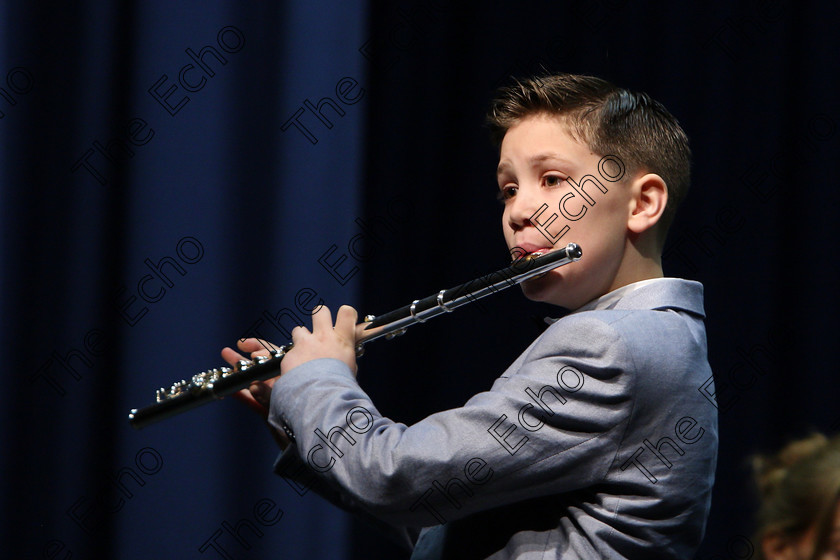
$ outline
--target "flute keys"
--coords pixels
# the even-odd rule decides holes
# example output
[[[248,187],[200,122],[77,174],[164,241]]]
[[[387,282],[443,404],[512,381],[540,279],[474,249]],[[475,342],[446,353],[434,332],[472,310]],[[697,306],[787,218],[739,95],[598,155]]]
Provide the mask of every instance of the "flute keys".
[[[387,334],[385,336],[386,340],[390,340],[397,336],[400,336],[406,333],[406,328],[403,328]]]
[[[254,365],[254,361],[247,360],[241,359],[243,360],[238,360],[234,366],[234,372],[238,372],[245,371]]]
[[[172,398],[186,391],[190,385],[184,380],[172,384],[168,391],[162,387],[156,391],[156,400],[159,402]]]
[[[212,373],[212,369],[211,371],[201,372],[192,376],[191,381],[193,386],[197,387],[201,387],[205,384]]]
[[[192,378],[191,389],[200,389],[211,383],[212,383],[229,374],[232,370],[229,368],[216,368],[196,374]]]
[[[269,351],[270,354],[273,359],[277,359],[281,358],[289,351],[293,348],[294,344],[290,342],[288,344],[281,346],[277,348],[272,347]]]

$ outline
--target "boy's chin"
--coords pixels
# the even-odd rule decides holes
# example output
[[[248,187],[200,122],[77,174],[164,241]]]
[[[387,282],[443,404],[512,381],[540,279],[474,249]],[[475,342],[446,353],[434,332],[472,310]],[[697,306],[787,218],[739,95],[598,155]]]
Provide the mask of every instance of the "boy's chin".
[[[543,276],[523,281],[520,285],[524,295],[528,299],[535,302],[540,302],[567,308],[569,308],[569,304],[559,290],[555,279],[550,278],[550,273]]]
[[[587,287],[579,285],[580,278],[561,277],[556,273],[559,271],[550,271],[544,275],[523,281],[520,285],[525,297],[532,301],[557,306],[569,311],[577,309],[589,301]]]

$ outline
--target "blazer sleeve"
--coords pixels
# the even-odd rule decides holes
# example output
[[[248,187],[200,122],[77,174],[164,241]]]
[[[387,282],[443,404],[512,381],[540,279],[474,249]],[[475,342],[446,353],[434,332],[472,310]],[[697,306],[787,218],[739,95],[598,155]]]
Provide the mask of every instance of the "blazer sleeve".
[[[381,415],[344,363],[333,359],[313,360],[286,373],[274,384],[269,421],[278,428],[284,424],[294,432],[296,442],[278,460],[274,470],[307,486],[317,479],[320,487],[317,492],[348,510],[361,510],[393,526],[423,527],[442,523],[480,511],[528,499],[582,489],[603,480],[615,458],[633,408],[634,360],[615,329],[602,321],[572,315],[554,324],[488,390],[471,398],[462,407],[436,413],[409,427]]]

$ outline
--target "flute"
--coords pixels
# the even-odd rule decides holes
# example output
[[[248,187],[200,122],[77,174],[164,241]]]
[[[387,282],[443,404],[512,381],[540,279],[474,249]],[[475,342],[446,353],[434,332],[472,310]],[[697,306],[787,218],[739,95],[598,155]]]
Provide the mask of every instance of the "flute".
[[[414,300],[411,304],[377,317],[370,315],[366,316],[363,322],[366,326],[361,336],[356,339],[356,355],[361,356],[364,351],[363,344],[382,337],[389,339],[404,333],[407,327],[451,311],[458,307],[580,259],[583,250],[576,244],[572,242],[565,247],[539,256],[528,255],[515,261],[508,267],[419,300]],[[240,360],[231,368],[223,367],[200,372],[188,380],[182,380],[171,385],[169,389],[157,389],[155,402],[141,409],[132,409],[128,415],[129,423],[138,429],[158,421],[232,394],[247,387],[253,382],[269,379],[278,375],[282,358],[294,345],[290,343],[270,350],[270,356],[260,356],[250,360]]]

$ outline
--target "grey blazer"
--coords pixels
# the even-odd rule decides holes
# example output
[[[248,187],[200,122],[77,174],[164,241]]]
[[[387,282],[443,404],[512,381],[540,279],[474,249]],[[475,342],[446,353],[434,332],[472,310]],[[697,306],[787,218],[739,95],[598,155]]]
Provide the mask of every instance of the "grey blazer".
[[[414,548],[412,558],[572,559],[577,558],[691,558],[701,542],[710,505],[718,445],[717,410],[708,397],[714,395],[707,355],[701,283],[665,277],[636,283],[607,294],[557,321],[538,337],[487,390],[474,396],[460,408],[438,412],[409,427],[382,416],[344,363],[333,359],[314,360],[289,371],[274,386],[269,422],[293,435],[296,441],[281,454],[274,468],[302,494],[310,488],[336,504],[390,528]]]

